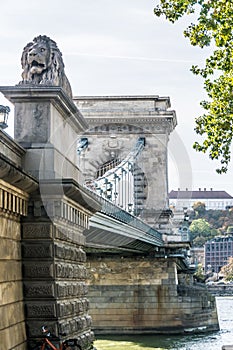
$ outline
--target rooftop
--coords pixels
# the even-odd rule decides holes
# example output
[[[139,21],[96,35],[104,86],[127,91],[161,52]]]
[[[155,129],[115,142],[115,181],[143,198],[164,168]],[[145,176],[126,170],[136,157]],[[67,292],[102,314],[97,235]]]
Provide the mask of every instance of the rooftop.
[[[225,236],[217,236],[213,238],[205,243],[206,245],[208,244],[220,242],[231,242],[233,241],[233,237],[232,233],[230,236],[229,234]]]
[[[177,191],[173,190],[169,193],[169,199],[201,199],[233,199],[233,197],[225,191],[221,190],[218,190],[216,191],[211,188],[210,190],[207,190],[205,187],[204,190],[199,189],[198,191],[191,191],[187,189],[186,190],[182,190],[178,189]]]

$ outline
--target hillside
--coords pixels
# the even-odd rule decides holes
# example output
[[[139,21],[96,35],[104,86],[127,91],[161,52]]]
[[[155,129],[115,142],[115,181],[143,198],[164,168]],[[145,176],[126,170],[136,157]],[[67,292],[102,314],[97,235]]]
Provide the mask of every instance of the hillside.
[[[198,202],[193,207],[193,211],[190,212],[190,223],[191,221],[190,228],[191,238],[193,242],[193,246],[202,246],[208,240],[218,235],[224,235],[228,233],[233,233],[233,208],[226,210],[206,210],[204,203]]]

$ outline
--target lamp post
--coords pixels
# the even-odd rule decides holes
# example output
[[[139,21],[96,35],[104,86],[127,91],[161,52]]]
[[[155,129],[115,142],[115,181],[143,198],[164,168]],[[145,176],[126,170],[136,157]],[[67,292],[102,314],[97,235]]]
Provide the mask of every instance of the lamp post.
[[[11,109],[7,106],[0,105],[0,129],[4,129],[8,127],[7,123],[8,117],[10,110]]]

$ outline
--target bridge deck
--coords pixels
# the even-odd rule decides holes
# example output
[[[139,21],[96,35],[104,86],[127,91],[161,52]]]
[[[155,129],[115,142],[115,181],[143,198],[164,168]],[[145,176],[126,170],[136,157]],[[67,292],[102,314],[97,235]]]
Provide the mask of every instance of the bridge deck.
[[[148,225],[138,218],[112,203],[112,202],[105,199],[92,192],[92,193],[99,201],[101,205],[101,210],[92,216],[90,220],[90,228],[84,232],[86,236],[88,246],[107,248],[113,248],[119,250],[146,251],[151,250],[155,247],[160,247],[164,246],[164,242],[162,238],[162,234]]]

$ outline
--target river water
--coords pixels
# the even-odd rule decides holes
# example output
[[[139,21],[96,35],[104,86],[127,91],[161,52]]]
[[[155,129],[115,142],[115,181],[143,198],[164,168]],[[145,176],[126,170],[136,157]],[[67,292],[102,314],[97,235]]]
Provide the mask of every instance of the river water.
[[[175,335],[142,335],[134,336],[136,335],[126,336],[96,336],[95,347],[96,345],[97,350],[152,350],[150,349],[165,350],[221,350],[222,345],[233,345],[233,297],[217,297],[216,299],[218,312],[220,331],[201,335],[185,335],[181,336]]]

